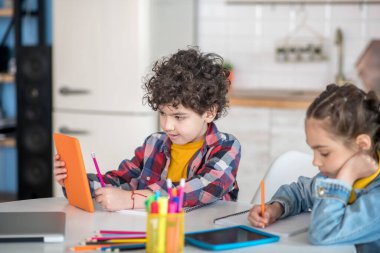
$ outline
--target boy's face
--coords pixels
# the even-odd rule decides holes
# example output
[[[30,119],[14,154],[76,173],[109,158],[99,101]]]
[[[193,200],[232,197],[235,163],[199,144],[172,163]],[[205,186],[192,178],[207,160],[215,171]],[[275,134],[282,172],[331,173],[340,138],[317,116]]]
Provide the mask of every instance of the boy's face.
[[[306,141],[308,145],[312,148],[314,154],[313,163],[314,166],[317,166],[321,173],[330,178],[336,178],[337,175],[340,169],[349,158],[351,158],[356,151],[346,146],[341,140],[333,138],[330,133],[329,133],[322,127],[325,122],[311,118],[306,120],[305,126],[306,136]]]
[[[180,104],[177,108],[170,105],[159,106],[160,120],[160,127],[165,131],[172,142],[176,144],[181,145],[201,140],[204,137],[207,130],[207,123],[212,122],[215,117],[212,112],[205,112],[202,116],[192,110],[184,107]]]

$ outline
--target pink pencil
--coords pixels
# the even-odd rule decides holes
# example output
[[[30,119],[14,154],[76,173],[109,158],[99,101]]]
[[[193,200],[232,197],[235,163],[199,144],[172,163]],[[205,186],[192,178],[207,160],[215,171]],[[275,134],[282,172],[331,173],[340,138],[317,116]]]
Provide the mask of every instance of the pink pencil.
[[[91,153],[92,158],[95,165],[97,171],[97,175],[100,181],[101,186],[104,187],[105,187],[105,183],[104,182],[101,174],[100,171],[95,155],[94,151],[93,153]]]
[[[141,231],[128,231],[112,230],[100,230],[99,233],[104,234],[141,234],[145,235],[146,233],[147,232]]]
[[[142,235],[135,235],[113,236],[94,236],[87,239],[88,241],[95,240],[101,241],[103,240],[120,239],[142,239],[146,238],[146,235],[144,234],[140,234]]]

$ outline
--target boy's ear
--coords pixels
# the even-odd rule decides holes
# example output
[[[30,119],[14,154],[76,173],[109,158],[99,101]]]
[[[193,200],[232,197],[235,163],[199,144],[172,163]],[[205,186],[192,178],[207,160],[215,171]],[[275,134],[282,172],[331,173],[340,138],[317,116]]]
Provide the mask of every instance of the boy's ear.
[[[211,123],[214,119],[216,117],[216,113],[217,111],[215,106],[212,107],[205,112],[205,120],[207,123]]]
[[[366,134],[361,134],[357,136],[355,141],[358,146],[361,150],[367,150],[371,149],[372,143],[370,136]]]

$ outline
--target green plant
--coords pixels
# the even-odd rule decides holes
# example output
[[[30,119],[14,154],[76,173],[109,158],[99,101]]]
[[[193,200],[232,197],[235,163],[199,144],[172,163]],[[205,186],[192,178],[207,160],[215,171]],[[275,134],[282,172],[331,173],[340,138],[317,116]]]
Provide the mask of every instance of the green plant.
[[[233,67],[232,63],[228,62],[224,62],[223,67],[228,70],[230,71],[234,68]]]

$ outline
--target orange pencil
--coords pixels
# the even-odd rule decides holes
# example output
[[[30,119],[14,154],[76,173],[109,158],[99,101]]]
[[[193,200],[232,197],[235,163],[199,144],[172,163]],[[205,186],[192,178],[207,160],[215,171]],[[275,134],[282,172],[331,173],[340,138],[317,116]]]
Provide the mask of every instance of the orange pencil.
[[[261,180],[261,185],[260,183],[261,187],[261,213],[262,217],[264,217],[265,209],[265,187],[264,182],[265,181]]]
[[[70,248],[71,251],[79,252],[80,251],[91,251],[99,249],[103,247],[110,246],[110,244],[100,244],[96,245],[81,245],[75,246]]]

